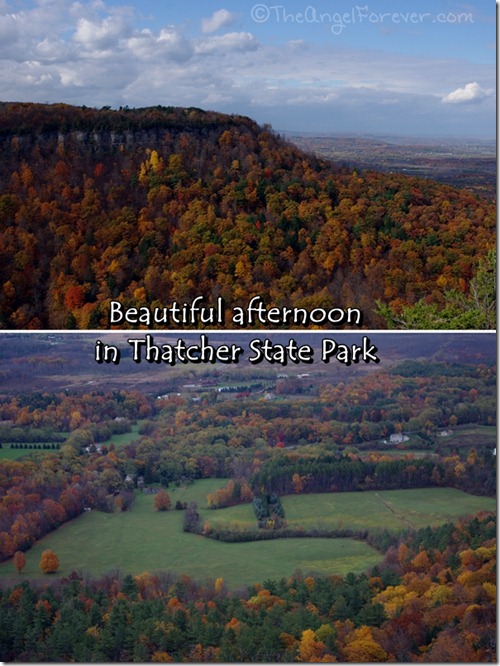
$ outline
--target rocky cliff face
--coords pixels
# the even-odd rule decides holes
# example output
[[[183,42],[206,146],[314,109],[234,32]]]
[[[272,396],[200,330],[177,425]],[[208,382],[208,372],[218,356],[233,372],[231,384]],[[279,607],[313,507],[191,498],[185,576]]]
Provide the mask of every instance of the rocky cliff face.
[[[100,110],[59,104],[52,105],[7,103],[0,103],[0,143],[7,148],[11,142],[14,147],[30,147],[35,144],[44,145],[62,145],[73,141],[99,149],[119,148],[123,146],[130,147],[161,142],[166,134],[177,135],[183,133],[207,136],[214,132],[222,132],[230,128],[240,127],[252,132],[257,132],[261,129],[255,122],[246,117],[221,114],[194,108],[172,107],[152,107],[141,109],[127,109],[112,110],[107,107]]]

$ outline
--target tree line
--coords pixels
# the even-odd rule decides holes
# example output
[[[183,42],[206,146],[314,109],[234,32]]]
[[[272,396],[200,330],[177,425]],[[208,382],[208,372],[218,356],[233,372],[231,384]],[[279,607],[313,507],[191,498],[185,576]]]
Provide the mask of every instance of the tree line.
[[[271,459],[264,462],[251,478],[250,484],[254,492],[276,493],[280,495],[309,492],[348,492],[364,490],[382,490],[444,486],[455,487],[473,494],[494,496],[496,492],[496,468],[491,451],[478,456],[475,452],[468,456],[465,465],[458,456],[448,456],[441,458],[415,458],[408,456],[397,459],[380,460],[364,459],[351,454],[337,455],[302,456],[291,454],[277,454]]]

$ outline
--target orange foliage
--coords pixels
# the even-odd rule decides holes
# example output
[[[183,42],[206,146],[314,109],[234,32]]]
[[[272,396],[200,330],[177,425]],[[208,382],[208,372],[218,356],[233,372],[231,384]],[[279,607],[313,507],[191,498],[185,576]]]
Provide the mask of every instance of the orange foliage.
[[[55,553],[50,549],[45,549],[42,553],[39,565],[40,569],[45,573],[54,573],[59,567],[59,559]]]

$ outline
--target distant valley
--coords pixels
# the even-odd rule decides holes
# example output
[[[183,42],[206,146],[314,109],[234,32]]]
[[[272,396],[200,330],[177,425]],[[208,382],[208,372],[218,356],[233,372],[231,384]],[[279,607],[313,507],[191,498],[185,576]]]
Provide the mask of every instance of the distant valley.
[[[342,165],[387,172],[393,172],[433,179],[439,182],[461,188],[467,188],[476,194],[490,198],[496,197],[496,148],[494,140],[404,137],[393,135],[351,135],[345,134],[319,135],[303,134],[287,134],[287,137],[303,150],[332,160]]]

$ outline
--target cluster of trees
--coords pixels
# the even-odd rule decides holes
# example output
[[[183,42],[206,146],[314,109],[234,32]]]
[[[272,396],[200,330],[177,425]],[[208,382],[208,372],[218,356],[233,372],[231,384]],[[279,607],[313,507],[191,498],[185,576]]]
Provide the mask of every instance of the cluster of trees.
[[[130,422],[150,416],[154,413],[154,402],[141,392],[120,390],[116,391],[94,390],[95,391],[68,390],[60,393],[48,392],[41,393],[33,392],[21,393],[17,395],[7,394],[0,395],[0,417],[4,423],[0,428],[0,437],[5,441],[20,442],[24,441],[35,442],[52,441],[63,442],[65,438],[61,433],[84,427],[88,429],[95,441],[102,441],[114,434],[126,432],[130,429]]]
[[[253,497],[253,494],[250,487],[246,481],[236,481],[233,479],[229,479],[225,486],[207,495],[207,504],[212,509],[220,509],[226,506],[231,506],[251,501]]]
[[[257,472],[251,477],[251,486],[254,490],[265,489],[267,493],[289,494],[296,492],[343,492],[374,489],[380,490],[437,486],[455,487],[474,494],[494,496],[496,492],[496,468],[493,453],[486,451],[480,456],[473,450],[463,462],[458,455],[441,458],[414,458],[408,455],[398,459],[380,456],[371,456],[366,460],[352,454],[339,455],[301,456],[292,453],[277,455],[263,463]]]
[[[164,406],[164,410],[150,435],[175,448],[176,436],[180,431],[191,452],[197,452],[203,446],[217,443],[228,444],[228,453],[235,449],[269,445],[274,446],[281,440],[287,446],[312,443],[331,443],[338,446],[357,445],[388,437],[403,430],[423,435],[436,433],[437,429],[468,423],[494,425],[496,421],[496,371],[494,366],[424,362],[407,362],[394,366],[390,372],[382,370],[348,381],[341,381],[334,385],[317,383],[308,400],[286,399],[264,401],[248,397],[242,405],[241,400],[203,401],[196,410],[181,399]],[[172,423],[170,415],[175,415],[175,428]]]
[[[70,445],[65,445],[58,451],[35,451],[29,454],[26,459],[16,461],[0,460],[0,561],[12,557],[17,550],[26,551],[39,539],[65,522],[80,515],[88,507],[110,512],[127,510],[134,500],[134,494],[125,482],[125,466],[111,450],[107,455],[95,454],[84,458]]]
[[[496,423],[496,374],[494,366],[438,363],[406,362],[390,369],[372,372],[365,376],[334,384],[318,384],[307,399],[281,398],[277,400],[259,400],[251,397],[218,399],[214,394],[194,404],[189,398],[174,397],[162,403],[156,418],[143,429],[144,437],[125,449],[147,483],[170,483],[180,478],[191,479],[214,476],[231,478],[236,482],[213,494],[209,501],[215,507],[237,503],[243,484],[263,461],[277,453],[276,446],[282,442],[286,447],[315,445],[315,452],[331,453],[341,449],[378,450],[402,445],[389,443],[390,434],[401,432],[418,433],[421,448],[441,452],[447,457],[466,462],[468,449],[460,453],[455,449],[457,438],[436,437],[439,428],[452,428],[469,423],[492,425]],[[485,470],[494,469],[486,444],[478,440],[475,446],[480,460],[473,465],[466,464],[472,487],[480,487],[485,480]],[[451,473],[440,470],[441,478],[448,477]]]
[[[279,496],[275,493],[265,495],[261,494],[253,496],[252,505],[257,521],[258,528],[278,529],[286,526],[285,513]]]
[[[23,444],[11,443],[10,446],[11,449],[36,449],[40,450],[57,449],[59,448],[59,444],[52,443],[52,444],[47,443],[39,444]],[[3,448],[3,446],[0,442],[0,448]]]
[[[225,485],[225,486],[207,495],[207,503],[209,507],[214,509],[232,506],[237,504],[250,502],[253,498],[253,494],[248,483],[245,481],[237,481],[230,479]]]
[[[377,311],[387,322],[389,328],[450,330],[457,329],[494,329],[496,325],[496,249],[492,248],[478,264],[477,272],[470,282],[468,293],[455,289],[447,289],[443,295],[443,306],[441,307],[424,297],[412,305],[406,305],[399,308],[379,301]]]
[[[0,589],[0,613],[2,620],[0,651],[6,661],[149,662],[376,662],[496,662],[496,589],[495,580],[496,526],[494,516],[486,514],[478,518],[411,533],[404,540],[390,548],[382,564],[364,575],[318,576],[297,572],[288,579],[269,580],[233,594],[227,591],[223,578],[198,584],[187,577],[144,572],[134,576],[111,573],[99,579],[83,578],[74,572],[63,580],[35,586],[25,582]]]
[[[91,143],[96,141],[91,133],[105,131],[118,133],[111,145],[120,146],[120,141],[130,137],[129,132],[140,131],[174,130],[184,129],[187,123],[193,128],[200,129],[220,126],[223,117],[228,127],[253,124],[249,119],[238,115],[226,116],[210,111],[205,111],[195,107],[188,108],[158,105],[140,109],[125,107],[115,110],[105,106],[99,110],[85,106],[77,107],[61,103],[56,104],[10,103],[0,102],[0,111],[2,119],[0,130],[0,136],[12,138],[19,135],[26,137],[33,134],[34,127],[42,136],[62,132],[82,132],[87,133],[86,139]]]
[[[156,306],[187,302],[200,295],[212,304],[219,295],[231,306],[245,306],[251,296],[259,293],[268,305],[304,307],[358,307],[365,313],[365,324],[372,329],[410,319],[404,308],[416,306],[444,311],[451,294],[474,304],[476,315],[455,325],[477,328],[493,326],[490,287],[483,288],[488,253],[495,247],[495,205],[466,191],[403,175],[351,172],[306,154],[249,119],[190,109],[96,110],[63,106],[4,104],[2,110],[0,185],[0,325],[6,328],[107,328],[110,300],[119,299],[125,307]]]
[[[50,441],[59,444],[65,441],[66,438],[64,434],[56,432],[51,427],[47,426],[38,428],[28,427],[18,427],[10,425],[2,425],[0,428],[0,440],[3,442],[8,442],[15,448],[27,443],[46,443]]]

